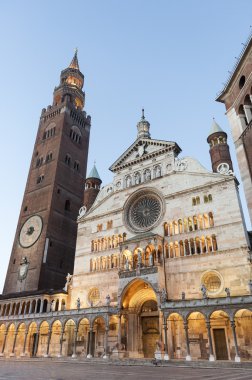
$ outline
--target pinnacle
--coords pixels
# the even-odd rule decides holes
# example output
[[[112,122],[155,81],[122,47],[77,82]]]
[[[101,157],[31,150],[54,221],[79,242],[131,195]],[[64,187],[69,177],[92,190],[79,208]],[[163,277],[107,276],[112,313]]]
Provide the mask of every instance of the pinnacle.
[[[79,70],[78,58],[77,56],[78,50],[76,47],[74,56],[69,66],[69,68],[71,68]]]

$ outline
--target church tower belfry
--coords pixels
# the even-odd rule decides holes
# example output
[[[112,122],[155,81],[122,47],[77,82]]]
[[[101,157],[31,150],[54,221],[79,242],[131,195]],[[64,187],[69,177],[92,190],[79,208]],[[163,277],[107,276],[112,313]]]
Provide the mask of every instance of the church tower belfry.
[[[209,143],[210,149],[209,151],[211,159],[213,172],[217,172],[217,171],[221,170],[221,165],[227,169],[225,170],[229,170],[233,171],[233,167],[230,153],[228,144],[227,143],[227,135],[216,122],[214,118],[212,125],[207,141]]]
[[[73,273],[74,258],[77,229],[76,219],[83,200],[83,190],[86,173],[91,118],[83,110],[85,103],[85,95],[83,91],[84,77],[79,68],[77,50],[69,66],[61,72],[59,85],[55,89],[53,95],[53,104],[42,110],[36,139],[18,223],[4,288],[3,294],[8,294],[53,289],[62,289],[65,284],[66,273]]]

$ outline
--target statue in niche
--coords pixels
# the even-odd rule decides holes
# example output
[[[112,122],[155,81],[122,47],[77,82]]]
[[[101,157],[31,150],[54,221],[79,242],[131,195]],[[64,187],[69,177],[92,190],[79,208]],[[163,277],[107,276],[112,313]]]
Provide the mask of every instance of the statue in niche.
[[[205,285],[203,284],[202,283],[201,289],[200,289],[202,293],[203,298],[206,299],[207,297],[207,290]]]
[[[68,286],[71,285],[72,281],[72,277],[73,277],[69,272],[66,277],[66,280],[65,287],[62,289],[66,291],[68,290]]]
[[[131,184],[131,178],[129,175],[126,179],[126,186],[127,188],[131,186],[132,182]]]
[[[151,173],[149,169],[148,168],[145,172],[145,181],[149,181],[151,178]]]
[[[156,178],[160,177],[161,175],[161,170],[160,166],[157,166],[156,169]]]
[[[182,292],[181,295],[182,300],[185,300],[185,292]]]
[[[54,312],[55,310],[55,300],[52,300],[51,303],[51,311]]]
[[[111,299],[109,293],[106,297],[106,306],[109,306],[111,302]]]
[[[136,173],[135,176],[135,184],[137,185],[141,183],[141,178],[140,173]]]
[[[80,310],[81,302],[80,303],[80,298],[78,297],[76,301],[77,310],[79,311]]]
[[[229,297],[230,297],[231,293],[230,295],[230,288],[225,287],[227,288],[225,288],[226,296]]]

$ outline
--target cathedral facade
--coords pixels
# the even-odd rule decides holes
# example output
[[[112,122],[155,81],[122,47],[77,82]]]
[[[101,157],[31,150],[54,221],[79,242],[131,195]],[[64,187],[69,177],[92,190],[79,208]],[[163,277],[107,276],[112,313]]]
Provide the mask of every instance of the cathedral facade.
[[[73,270],[62,272],[66,278],[63,284],[57,279],[51,289],[45,285],[52,280],[49,275],[44,277],[41,267],[37,268],[45,283],[28,281],[36,251],[38,263],[44,260],[48,236],[43,234],[45,227],[38,222],[45,219],[41,210],[34,209],[19,222],[4,293],[0,301],[0,348],[2,356],[58,356],[116,358],[145,358],[199,360],[240,360],[252,359],[252,302],[251,251],[239,197],[238,182],[234,174],[226,134],[214,120],[207,140],[211,154],[212,171],[207,170],[195,158],[182,156],[180,147],[174,142],[151,138],[150,125],[143,114],[137,125],[136,140],[110,167],[114,175],[113,182],[101,187],[102,181],[95,165],[85,180],[85,167],[79,182],[74,181],[74,186],[79,186],[75,209],[64,210],[64,217],[72,210],[76,218],[77,235]],[[65,152],[58,156],[58,168],[71,166],[75,150],[86,158],[90,120],[83,112],[83,79],[80,75],[76,55],[69,68],[62,72],[61,84],[54,97],[56,109],[62,103],[67,122],[60,130],[66,128],[65,138],[73,139],[73,153]],[[62,188],[63,195],[72,181],[67,175],[66,183]],[[19,267],[15,270],[10,269],[14,259]],[[75,124],[84,119],[83,130]],[[53,201],[51,219],[57,210]],[[60,236],[66,239],[65,232],[59,230]],[[57,228],[57,221],[53,220],[52,227]],[[53,108],[52,119],[58,115]],[[57,193],[59,182],[54,189]],[[79,202],[83,191],[83,201]],[[76,119],[73,114],[83,118]]]

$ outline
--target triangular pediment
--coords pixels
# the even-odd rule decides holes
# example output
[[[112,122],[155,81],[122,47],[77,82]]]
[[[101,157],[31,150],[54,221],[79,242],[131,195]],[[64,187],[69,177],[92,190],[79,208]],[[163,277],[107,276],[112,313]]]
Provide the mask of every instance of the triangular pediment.
[[[174,142],[161,140],[149,139],[148,138],[144,139],[139,138],[111,165],[109,169],[113,172],[116,172],[126,167],[132,166],[138,163],[143,161],[163,154],[169,152],[173,151],[176,157],[181,151],[181,148]]]

